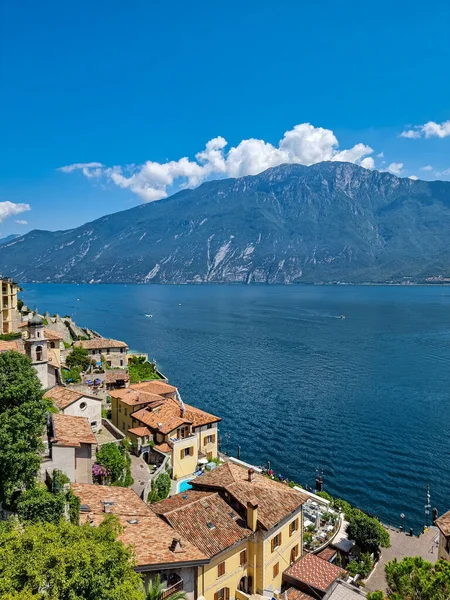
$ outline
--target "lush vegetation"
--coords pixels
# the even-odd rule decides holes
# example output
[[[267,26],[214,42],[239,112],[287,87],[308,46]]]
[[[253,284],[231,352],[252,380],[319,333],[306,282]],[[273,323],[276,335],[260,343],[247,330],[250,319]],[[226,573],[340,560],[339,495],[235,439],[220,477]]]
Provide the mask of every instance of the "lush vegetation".
[[[10,333],[4,334],[0,334],[0,340],[3,341],[12,341],[18,339],[19,339],[23,336],[22,335],[21,333],[12,332]]]
[[[16,490],[27,488],[33,484],[40,465],[41,458],[40,453],[43,449],[41,437],[45,430],[46,416],[46,404],[43,399],[43,392],[37,375],[28,358],[18,352],[5,352],[0,354],[0,503],[9,504]]]
[[[156,372],[155,365],[149,362],[143,357],[136,356],[130,358],[128,365],[130,380],[131,383],[136,383],[147,380],[160,379],[159,375]]]
[[[387,597],[391,600],[448,600],[450,597],[450,563],[441,559],[434,565],[420,557],[407,557],[399,561],[396,558],[385,566],[386,579],[388,587],[388,592]],[[368,600],[384,600],[383,592],[376,592],[368,595]]]
[[[68,355],[66,359],[66,363],[69,368],[77,367],[81,370],[86,370],[90,366],[91,362],[89,358],[88,351],[87,349],[78,346],[74,346],[72,352]]]
[[[363,579],[367,577],[370,573],[374,565],[374,561],[370,553],[361,553],[359,560],[353,560],[346,566],[346,570],[353,576],[358,575]]]
[[[101,483],[106,484],[114,485],[122,487],[128,487],[132,485],[134,481],[131,475],[131,458],[128,451],[128,441],[123,440],[120,447],[113,443],[108,443],[101,446],[96,456],[96,464],[93,468],[93,474]],[[95,467],[101,467],[100,469]]]
[[[326,492],[319,492],[318,495],[330,501],[334,508],[343,512],[349,524],[346,531],[349,538],[353,540],[361,549],[363,553],[372,553],[377,554],[382,546],[386,548],[390,546],[390,541],[389,534],[377,519],[369,516],[342,499],[335,499]],[[363,570],[367,567],[364,564],[359,567]]]
[[[116,518],[110,514],[97,528],[88,524],[81,527],[61,520],[58,524],[48,523],[30,523],[23,526],[13,520],[0,524],[0,598],[7,600],[143,600],[143,588],[140,576],[134,571],[132,551],[116,539],[120,529]]]
[[[61,370],[62,378],[64,382],[75,383],[80,383],[81,381],[81,370],[79,366],[73,366],[70,370],[64,369]]]
[[[161,600],[164,590],[164,586],[161,582],[160,574],[158,573],[154,578],[150,580],[148,587],[147,593],[146,600]],[[176,592],[169,597],[168,600],[186,600],[187,597],[185,592],[181,590],[181,591]]]
[[[171,480],[169,475],[165,473],[161,473],[156,479],[152,481],[151,485],[151,489],[148,495],[148,503],[154,503],[164,499],[168,497],[170,490],[171,484]]]

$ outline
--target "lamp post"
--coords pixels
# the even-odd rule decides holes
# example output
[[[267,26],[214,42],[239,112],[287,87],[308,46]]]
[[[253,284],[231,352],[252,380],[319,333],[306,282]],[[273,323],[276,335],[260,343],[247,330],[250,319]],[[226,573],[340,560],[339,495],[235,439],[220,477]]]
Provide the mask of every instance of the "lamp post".
[[[404,513],[401,513],[400,516],[401,521],[400,530],[402,533],[404,530],[404,520],[405,516]]]

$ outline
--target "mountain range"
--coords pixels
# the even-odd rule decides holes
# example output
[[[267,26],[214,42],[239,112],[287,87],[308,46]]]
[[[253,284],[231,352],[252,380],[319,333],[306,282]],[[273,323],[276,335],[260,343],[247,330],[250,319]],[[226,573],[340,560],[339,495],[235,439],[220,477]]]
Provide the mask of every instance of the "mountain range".
[[[184,190],[166,199],[105,216],[77,228],[56,232],[35,230],[0,245],[0,271],[21,282],[162,283],[250,282],[271,283],[381,282],[405,280],[422,281],[429,277],[445,276],[450,270],[450,182],[413,180],[374,170],[368,170],[350,163],[324,162],[310,166],[284,165],[270,169],[256,176],[210,181],[193,190]]]

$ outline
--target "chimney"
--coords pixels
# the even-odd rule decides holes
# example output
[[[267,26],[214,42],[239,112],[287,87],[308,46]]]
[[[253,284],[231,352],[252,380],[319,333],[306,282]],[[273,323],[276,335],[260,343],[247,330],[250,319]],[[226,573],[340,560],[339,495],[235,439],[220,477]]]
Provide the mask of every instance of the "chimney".
[[[248,481],[251,482],[253,481],[255,473],[255,470],[253,468],[249,468],[251,469],[248,469]]]
[[[173,538],[170,548],[170,550],[174,553],[178,553],[183,552],[183,548],[182,548],[180,539],[178,538]]]
[[[251,501],[247,502],[247,525],[254,533],[257,529],[258,507],[258,503],[250,502]]]
[[[108,514],[111,513],[111,505],[108,503],[104,503],[104,512]]]

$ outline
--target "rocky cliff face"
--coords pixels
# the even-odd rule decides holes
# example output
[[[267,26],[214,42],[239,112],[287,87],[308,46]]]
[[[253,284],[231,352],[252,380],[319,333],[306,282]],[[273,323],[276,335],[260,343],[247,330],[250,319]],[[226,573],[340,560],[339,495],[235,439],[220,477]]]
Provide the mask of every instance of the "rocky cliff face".
[[[418,279],[450,272],[450,183],[414,181],[375,171],[370,171],[349,163],[326,162],[311,166],[285,165],[268,170],[257,176],[209,182],[194,190],[186,190],[167,199],[103,217],[76,229],[56,232],[34,231],[0,247],[0,272],[7,273],[22,282],[156,282],[160,283],[249,282],[279,283],[344,281],[351,282],[392,280],[407,276]]]

